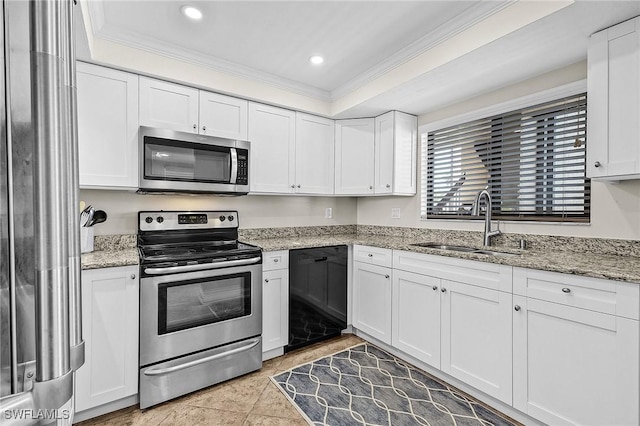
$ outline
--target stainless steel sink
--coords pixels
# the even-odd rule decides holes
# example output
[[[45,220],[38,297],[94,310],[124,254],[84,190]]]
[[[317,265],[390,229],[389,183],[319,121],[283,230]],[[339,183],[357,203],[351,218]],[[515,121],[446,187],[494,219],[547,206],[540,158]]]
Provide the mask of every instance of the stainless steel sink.
[[[473,253],[493,256],[506,257],[517,257],[521,256],[521,254],[515,253],[502,252],[498,251],[488,250],[475,250],[477,251],[473,251]]]
[[[473,252],[477,250],[476,248],[464,246],[449,245],[445,245],[437,243],[417,243],[410,245],[434,249],[454,251],[465,252]]]
[[[433,249],[449,251],[453,251],[470,253],[486,255],[491,256],[514,257],[522,256],[520,254],[504,252],[486,249],[480,249],[472,247],[465,246],[449,245],[438,243],[432,243],[416,243],[410,245]]]

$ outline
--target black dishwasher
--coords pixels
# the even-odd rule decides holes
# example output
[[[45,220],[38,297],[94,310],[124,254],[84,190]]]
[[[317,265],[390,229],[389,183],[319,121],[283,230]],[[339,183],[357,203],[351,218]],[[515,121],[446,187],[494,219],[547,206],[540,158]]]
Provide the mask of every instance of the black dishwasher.
[[[287,352],[331,337],[340,335],[342,330],[347,327],[347,246],[333,246],[327,247],[289,250],[289,342],[285,348]]]

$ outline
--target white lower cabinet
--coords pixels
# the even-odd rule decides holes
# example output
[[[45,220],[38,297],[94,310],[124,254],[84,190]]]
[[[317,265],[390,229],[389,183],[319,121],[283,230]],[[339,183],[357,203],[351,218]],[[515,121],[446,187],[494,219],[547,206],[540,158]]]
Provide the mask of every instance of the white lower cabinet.
[[[436,368],[440,369],[441,337],[441,323],[440,279],[400,270],[393,270],[392,311],[392,345],[412,356]]]
[[[263,353],[282,348],[288,344],[289,290],[288,250],[263,253],[263,278],[262,313],[263,317],[262,336],[262,349]]]
[[[640,284],[629,283],[395,250],[385,249],[355,245],[353,253],[353,324],[355,328],[434,368],[508,405],[538,421],[552,425],[610,425],[623,426],[640,424]],[[387,279],[393,275],[391,290]]]
[[[511,309],[512,295],[508,293],[453,281],[441,280],[441,370],[454,377],[508,404],[512,403],[512,318]]]
[[[138,390],[138,350],[139,294],[138,266],[120,267],[88,270],[82,271],[82,326],[85,343],[85,363],[76,373],[75,405],[77,413],[137,394]]]
[[[512,356],[511,293],[445,279],[449,277],[461,275],[456,266],[449,265],[448,272],[439,274],[435,270],[434,277],[398,269],[393,270],[393,303],[392,346],[510,405],[512,398]],[[418,255],[412,257],[418,267],[422,261],[433,262],[433,256],[422,258]],[[399,255],[396,251],[393,258],[397,259]],[[478,283],[483,278],[478,276]]]
[[[278,270],[268,271],[263,273],[263,312],[262,351],[266,352],[274,349],[281,348],[287,345],[288,329],[288,302],[289,286],[288,269],[280,269]]]
[[[354,262],[353,273],[353,327],[387,344],[391,344],[391,297],[392,293],[391,280],[391,268],[384,267],[360,262]]]
[[[638,319],[639,301],[639,285],[577,276],[515,268],[514,273],[513,351],[514,387],[513,391],[515,408],[547,424],[582,425],[640,425],[640,328]]]

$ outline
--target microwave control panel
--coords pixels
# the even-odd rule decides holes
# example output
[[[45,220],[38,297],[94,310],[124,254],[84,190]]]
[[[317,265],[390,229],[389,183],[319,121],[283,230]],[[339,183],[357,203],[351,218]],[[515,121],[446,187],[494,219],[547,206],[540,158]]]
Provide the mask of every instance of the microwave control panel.
[[[237,174],[236,185],[248,185],[248,153],[246,150],[242,150],[238,149],[237,162]]]

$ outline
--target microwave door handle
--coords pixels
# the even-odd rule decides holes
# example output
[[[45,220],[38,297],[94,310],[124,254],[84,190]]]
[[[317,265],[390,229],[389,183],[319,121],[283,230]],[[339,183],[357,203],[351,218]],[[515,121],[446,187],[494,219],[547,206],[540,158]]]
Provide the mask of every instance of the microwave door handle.
[[[230,151],[230,168],[231,172],[230,181],[231,184],[236,184],[237,179],[238,163],[237,152],[236,148],[231,148]]]

